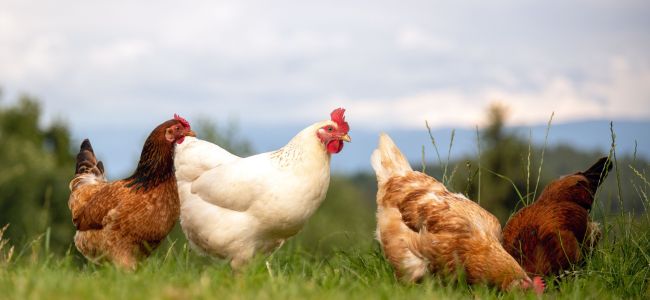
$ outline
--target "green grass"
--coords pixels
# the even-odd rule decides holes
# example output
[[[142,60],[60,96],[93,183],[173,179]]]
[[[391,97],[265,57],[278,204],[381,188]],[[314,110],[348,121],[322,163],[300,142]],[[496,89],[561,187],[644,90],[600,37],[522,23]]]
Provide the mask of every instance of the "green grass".
[[[152,256],[140,264],[136,272],[124,272],[110,265],[93,265],[78,254],[73,246],[64,254],[50,252],[50,230],[26,243],[14,246],[0,235],[0,299],[463,299],[538,299],[534,294],[517,292],[504,293],[492,288],[480,285],[468,286],[462,279],[429,277],[419,284],[405,284],[397,281],[390,266],[384,258],[372,234],[374,208],[359,200],[371,197],[358,191],[349,180],[334,177],[326,201],[302,232],[271,257],[259,257],[243,272],[234,275],[226,262],[198,256],[188,249],[186,242],[177,228]],[[645,169],[636,169],[631,166],[620,166],[614,159],[616,172],[631,172],[632,191],[627,191],[626,197],[622,197],[619,173],[610,175],[617,183],[617,191],[601,191],[592,215],[603,225],[603,239],[593,252],[588,254],[583,264],[568,271],[558,278],[546,278],[547,290],[540,298],[557,299],[650,299],[650,217],[648,213],[650,189]],[[628,202],[633,197],[643,203],[644,213],[609,213],[610,201]],[[445,180],[453,180],[455,168],[448,177],[449,154],[442,173]],[[526,196],[531,173],[530,156],[528,152]],[[270,268],[265,264],[268,258]]]
[[[485,286],[469,286],[458,280],[446,280],[430,277],[420,284],[404,284],[396,281],[377,244],[324,254],[302,250],[299,237],[274,254],[269,260],[270,270],[266,266],[266,257],[259,257],[241,274],[233,274],[226,263],[197,256],[187,246],[183,240],[163,244],[152,257],[142,263],[136,272],[124,272],[110,265],[97,266],[86,262],[72,248],[66,255],[46,254],[45,238],[41,237],[19,250],[9,262],[5,256],[0,256],[0,299],[258,299],[462,299],[473,298],[536,299],[533,294],[503,293]],[[547,279],[548,290],[543,297],[556,299],[590,299],[649,298],[650,252],[649,223],[642,221],[636,221],[629,216],[621,216],[607,224],[605,240],[586,261],[584,266],[577,267],[557,280]]]

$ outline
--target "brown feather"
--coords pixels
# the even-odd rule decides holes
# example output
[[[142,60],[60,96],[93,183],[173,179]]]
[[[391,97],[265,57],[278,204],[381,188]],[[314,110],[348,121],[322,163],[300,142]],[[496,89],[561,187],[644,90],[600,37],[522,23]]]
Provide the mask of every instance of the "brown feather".
[[[534,203],[522,209],[511,218],[504,228],[503,237],[504,248],[519,261],[529,274],[542,275],[554,275],[582,261],[583,251],[591,249],[599,240],[598,226],[590,221],[589,212],[592,206],[596,190],[611,168],[606,157],[601,159],[586,171],[573,174],[551,182],[543,191]]]
[[[523,269],[503,248],[500,242],[501,228],[497,219],[474,202],[459,194],[450,193],[442,183],[425,174],[410,170],[408,163],[387,135],[381,135],[379,148],[373,153],[372,162],[378,181],[377,204],[377,238],[380,242],[385,256],[393,267],[398,277],[407,281],[418,281],[428,273],[442,275],[462,270],[470,283],[485,283],[507,289],[517,285],[525,280],[530,281]]]
[[[145,142],[139,163],[133,175],[126,179],[108,183],[103,176],[103,164],[97,161],[89,141],[84,140],[77,158],[76,174],[70,184],[71,192],[69,201],[73,222],[78,229],[75,239],[75,244],[80,252],[92,261],[107,259],[120,266],[133,269],[139,258],[147,257],[173,227],[180,214],[180,206],[173,166],[174,142],[166,139],[165,130],[170,127],[181,123],[177,120],[169,120],[155,128]]]

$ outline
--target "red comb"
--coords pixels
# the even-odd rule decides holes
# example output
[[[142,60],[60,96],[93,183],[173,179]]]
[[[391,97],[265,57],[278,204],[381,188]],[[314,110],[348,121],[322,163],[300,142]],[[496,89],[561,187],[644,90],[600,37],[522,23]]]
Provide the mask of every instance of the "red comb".
[[[338,108],[331,112],[331,120],[338,124],[338,128],[341,132],[342,131],[346,133],[349,131],[349,126],[347,122],[345,122],[345,118],[344,114],[345,110],[344,108]]]
[[[176,114],[174,114],[174,119],[179,121],[183,126],[184,127],[189,129],[191,128],[189,122],[185,119]]]
[[[545,288],[545,283],[543,279],[541,277],[537,276],[533,278],[533,287],[534,291],[538,294],[542,294],[544,292]]]

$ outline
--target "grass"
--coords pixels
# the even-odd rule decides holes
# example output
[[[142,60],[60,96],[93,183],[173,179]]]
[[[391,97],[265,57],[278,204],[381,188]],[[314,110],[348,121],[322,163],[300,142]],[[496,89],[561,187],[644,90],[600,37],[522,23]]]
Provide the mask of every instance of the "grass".
[[[315,251],[307,245],[319,244],[317,248],[328,247],[328,236],[320,231],[317,238],[309,226],[326,227],[343,219],[317,214],[305,230],[270,257],[258,257],[249,267],[239,274],[233,274],[227,263],[198,256],[189,250],[184,238],[168,238],[150,258],[141,263],[136,272],[124,272],[108,264],[94,265],[85,261],[72,246],[65,254],[50,253],[50,230],[28,243],[15,247],[2,236],[6,227],[0,230],[0,299],[275,299],[538,299],[534,294],[517,292],[504,293],[489,287],[480,285],[468,286],[462,279],[429,277],[419,284],[404,284],[395,279],[392,270],[371,234],[350,233],[352,243],[338,250]],[[634,174],[634,197],[641,199],[646,213],[639,215],[620,213],[614,214],[602,213],[598,220],[603,224],[603,239],[592,253],[588,253],[583,264],[567,271],[558,278],[547,278],[547,291],[540,298],[557,299],[650,299],[650,217],[647,212],[650,202],[648,198],[650,186],[645,171],[629,166],[615,166],[616,170],[628,170]],[[337,190],[330,191],[330,203],[340,203],[333,210],[349,209],[363,211],[363,207],[351,207],[347,197],[362,197],[340,186]],[[526,196],[519,194],[522,199],[529,197],[530,157],[528,153]],[[442,178],[452,181],[455,170],[447,177],[449,154]],[[620,190],[607,197],[623,201]],[[605,201],[598,200],[596,208],[602,212]],[[265,264],[268,258],[271,268]]]
[[[259,257],[242,273],[233,275],[227,263],[197,256],[181,241],[168,241],[157,250],[154,256],[143,262],[136,272],[124,272],[108,264],[98,266],[85,262],[73,249],[64,255],[46,254],[44,239],[38,238],[33,244],[25,245],[18,256],[0,269],[0,299],[210,299],[214,298],[237,299],[441,299],[493,298],[516,299],[536,299],[535,295],[516,292],[503,293],[485,286],[469,286],[460,281],[430,277],[420,284],[403,284],[395,280],[393,273],[376,244],[365,248],[355,248],[318,255],[302,250],[298,241],[292,241],[270,258],[270,271],[265,264],[266,257]],[[615,219],[606,229],[605,240],[587,259],[584,265],[566,273],[557,280],[547,279],[548,290],[543,297],[557,299],[590,299],[650,298],[648,279],[650,272],[650,240],[647,234],[636,234],[650,229],[647,223],[640,223],[630,218]]]
[[[315,241],[308,228],[269,258],[270,270],[266,266],[267,257],[259,257],[242,273],[234,274],[225,262],[198,256],[190,250],[183,238],[169,239],[148,259],[141,263],[136,272],[124,272],[108,264],[94,265],[85,261],[72,246],[65,254],[49,253],[48,232],[19,247],[13,247],[0,237],[0,299],[266,299],[538,299],[536,295],[517,292],[502,293],[495,289],[481,285],[469,286],[459,279],[445,279],[429,277],[419,284],[403,284],[394,278],[393,272],[370,233],[366,235],[350,234],[356,242],[343,250],[320,251],[306,250],[305,246]],[[650,299],[650,218],[647,214],[639,216],[628,214],[610,214],[600,220],[604,227],[603,239],[593,253],[589,253],[583,265],[568,271],[559,278],[547,278],[547,290],[541,298],[554,299]],[[633,169],[637,177],[636,193],[647,206],[649,184],[644,172]]]

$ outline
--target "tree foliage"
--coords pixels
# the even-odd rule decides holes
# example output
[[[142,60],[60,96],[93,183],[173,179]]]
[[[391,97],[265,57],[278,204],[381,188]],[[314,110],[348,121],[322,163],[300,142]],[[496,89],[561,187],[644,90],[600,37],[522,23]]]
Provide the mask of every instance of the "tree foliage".
[[[11,224],[6,235],[14,241],[24,241],[44,232],[51,226],[51,240],[53,245],[67,245],[71,239],[73,232],[67,207],[67,201],[69,193],[67,185],[74,171],[74,158],[70,150],[70,133],[66,124],[61,121],[56,121],[45,127],[40,126],[41,109],[37,100],[32,97],[24,95],[13,105],[0,108],[0,224]]]

